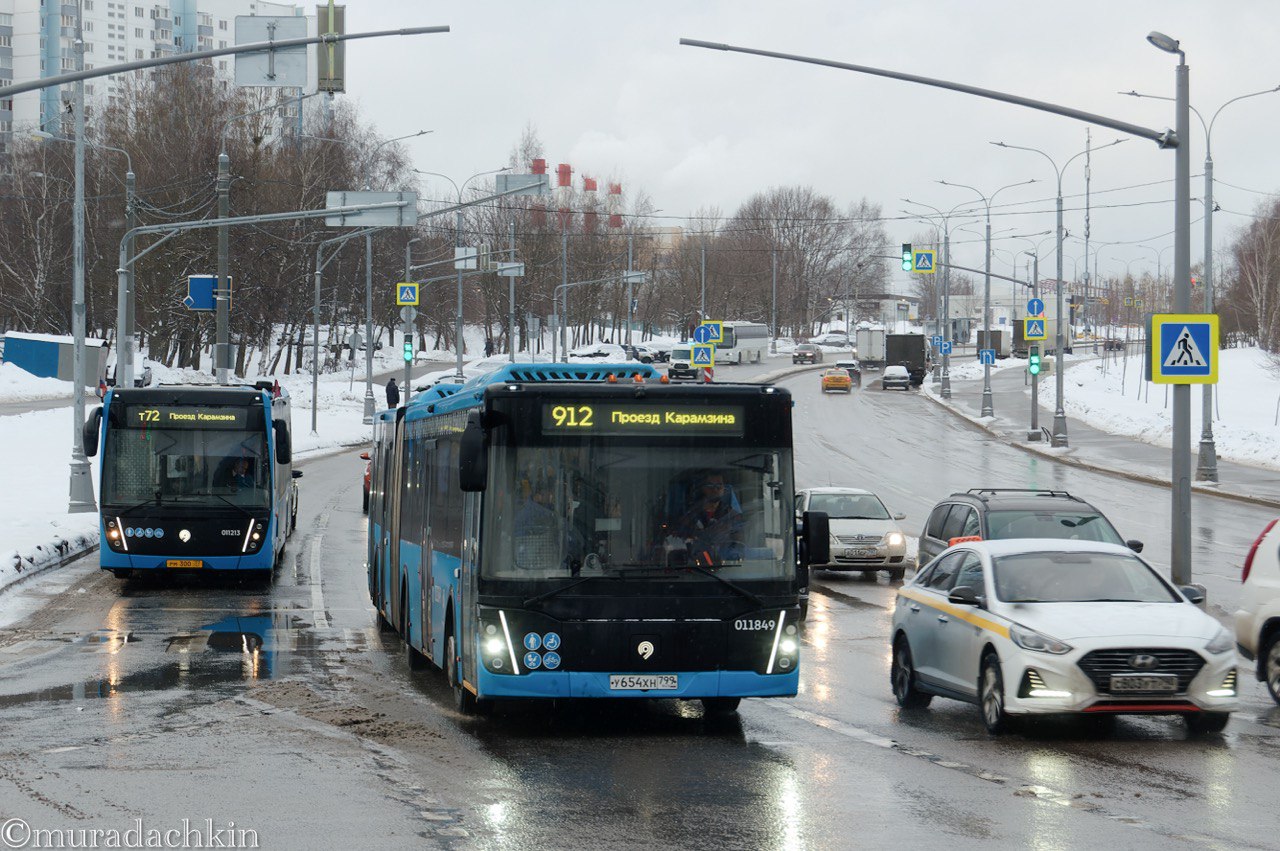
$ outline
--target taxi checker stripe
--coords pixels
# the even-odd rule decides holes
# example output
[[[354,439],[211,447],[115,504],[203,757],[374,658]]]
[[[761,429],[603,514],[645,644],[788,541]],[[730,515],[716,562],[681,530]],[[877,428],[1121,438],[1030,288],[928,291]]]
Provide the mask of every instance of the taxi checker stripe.
[[[911,588],[903,588],[898,591],[898,595],[921,603],[930,608],[938,610],[967,622],[980,628],[987,629],[1004,637],[1009,638],[1009,627],[975,614],[972,608],[967,607],[963,608],[939,601],[921,591]]]

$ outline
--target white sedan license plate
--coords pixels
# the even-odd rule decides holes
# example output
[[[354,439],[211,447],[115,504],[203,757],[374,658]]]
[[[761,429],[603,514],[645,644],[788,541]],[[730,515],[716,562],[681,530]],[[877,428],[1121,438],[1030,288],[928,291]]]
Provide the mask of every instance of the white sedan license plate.
[[[611,690],[623,690],[627,691],[638,690],[642,691],[657,690],[678,690],[678,675],[610,675],[609,686]]]
[[[844,550],[844,557],[849,558],[863,558],[875,556],[876,552],[874,548],[850,548]]]
[[[1112,675],[1110,679],[1110,692],[1150,692],[1173,693],[1177,691],[1177,677],[1172,675]]]

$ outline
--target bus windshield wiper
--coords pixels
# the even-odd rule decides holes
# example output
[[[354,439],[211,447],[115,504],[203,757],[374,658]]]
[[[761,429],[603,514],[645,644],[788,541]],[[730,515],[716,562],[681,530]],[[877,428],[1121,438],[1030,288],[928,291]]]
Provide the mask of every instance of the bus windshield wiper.
[[[760,597],[737,584],[727,579],[715,572],[694,562],[683,566],[686,568],[692,569],[700,573],[715,579],[729,588],[738,594],[748,599],[761,608],[764,604]]]
[[[600,579],[618,580],[621,577],[604,575],[594,575],[581,578],[567,584],[543,593],[534,596],[525,600],[522,605],[527,607],[533,604],[559,595],[572,589],[589,582]]]
[[[137,504],[122,510],[116,510],[111,513],[122,515],[126,515],[136,510],[153,503],[158,507],[162,504],[161,491],[157,489],[152,497],[150,497]],[[107,513],[105,505],[102,513]]]
[[[217,498],[241,512],[246,517],[253,519],[254,515],[249,511],[243,507],[227,499],[222,495],[210,492],[209,495]]]

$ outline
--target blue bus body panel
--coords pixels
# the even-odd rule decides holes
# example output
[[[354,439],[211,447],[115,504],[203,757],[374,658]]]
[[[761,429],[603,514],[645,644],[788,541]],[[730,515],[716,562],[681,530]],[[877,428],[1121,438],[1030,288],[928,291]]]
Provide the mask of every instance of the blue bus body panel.
[[[716,697],[789,697],[797,695],[799,678],[798,668],[786,674],[763,675],[752,671],[715,671],[671,672],[679,677],[679,688],[674,690],[610,690],[609,685],[610,672],[536,671],[514,675],[493,674],[481,666],[478,670],[477,695],[482,698],[647,698],[690,699]]]
[[[462,563],[459,557],[432,550],[431,579],[433,586],[441,588],[441,594],[432,594],[431,601],[432,647],[429,654],[438,664],[442,664],[446,646],[445,619],[450,600],[454,600],[454,612],[462,612],[458,597],[459,589],[457,577]],[[454,624],[456,630],[461,624]]]
[[[196,557],[175,552],[164,554],[150,554],[143,556],[136,556],[123,552],[116,552],[108,546],[100,546],[99,551],[100,568],[106,570],[172,570],[166,565],[167,559],[192,559]],[[270,546],[264,546],[256,553],[237,556],[198,556],[205,570],[268,570],[274,567],[274,549]],[[263,540],[272,542],[276,520],[274,511],[269,517]],[[107,541],[105,523],[100,517],[100,541]]]

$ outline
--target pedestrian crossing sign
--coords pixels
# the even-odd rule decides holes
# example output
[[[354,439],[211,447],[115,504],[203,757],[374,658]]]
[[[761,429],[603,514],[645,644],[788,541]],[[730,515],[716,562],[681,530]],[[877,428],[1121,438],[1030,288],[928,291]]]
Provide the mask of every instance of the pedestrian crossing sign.
[[[415,282],[402,282],[397,284],[397,306],[418,306],[419,302],[419,285]]]
[[[913,271],[921,273],[931,274],[935,273],[935,252],[931,250],[925,251],[914,251]]]
[[[1150,373],[1152,382],[1170,384],[1216,384],[1218,379],[1219,317],[1215,314],[1153,314],[1151,321]]]
[[[1024,331],[1023,336],[1025,340],[1043,340],[1047,339],[1045,318],[1024,318]]]
[[[691,352],[692,366],[697,367],[710,368],[714,368],[714,354],[715,346],[710,344],[705,345],[692,345]]]

